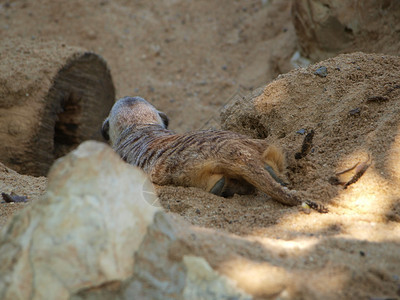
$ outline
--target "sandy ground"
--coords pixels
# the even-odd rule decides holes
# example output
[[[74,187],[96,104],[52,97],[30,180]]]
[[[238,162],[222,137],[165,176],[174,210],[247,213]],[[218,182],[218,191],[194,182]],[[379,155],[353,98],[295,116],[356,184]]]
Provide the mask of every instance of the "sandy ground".
[[[172,127],[182,131],[201,128],[210,117],[219,115],[218,109],[240,88],[245,91],[265,83],[272,79],[277,75],[290,69],[289,59],[294,52],[296,46],[294,29],[290,19],[290,1],[276,1],[272,4],[265,5],[260,1],[222,1],[215,3],[204,1],[137,1],[133,4],[128,1],[58,1],[42,0],[40,1],[12,1],[0,4],[0,33],[1,39],[21,37],[37,41],[42,40],[55,40],[69,45],[80,46],[93,51],[103,56],[110,66],[117,92],[117,97],[141,95],[170,116]]]
[[[315,152],[302,162],[289,161],[288,177],[293,187],[316,200],[329,205],[330,214],[308,213],[297,207],[285,207],[261,193],[251,196],[235,196],[227,200],[193,188],[173,187],[156,187],[163,207],[178,220],[184,219],[197,226],[200,238],[198,248],[204,249],[208,247],[210,264],[236,278],[241,287],[262,299],[274,299],[285,288],[293,299],[383,299],[399,297],[400,275],[400,261],[397,256],[400,249],[400,211],[397,183],[398,177],[393,169],[387,169],[384,164],[389,154],[378,155],[386,143],[385,137],[376,138],[371,132],[379,124],[396,132],[399,123],[394,103],[386,108],[392,112],[386,119],[373,118],[376,108],[366,105],[356,117],[349,116],[329,125],[332,131],[321,127],[322,132],[334,132],[344,139],[335,144],[335,137],[330,136],[332,144],[317,135]],[[233,101],[238,91],[245,94],[254,88],[267,83],[280,74],[290,70],[289,60],[296,48],[296,39],[290,19],[290,1],[166,1],[154,3],[147,1],[66,1],[13,1],[0,4],[0,40],[17,37],[33,40],[54,40],[70,45],[81,46],[101,54],[109,64],[118,96],[139,95],[147,99],[170,116],[172,129],[181,132],[207,127],[210,123],[217,124],[222,106]],[[28,203],[1,204],[0,227],[16,211],[26,208],[44,192],[47,179],[20,175],[2,166],[0,170],[0,192],[29,196]],[[349,139],[361,143],[365,136],[375,142],[370,149],[375,156],[374,163],[362,179],[344,194],[341,186],[333,186],[327,181],[332,172],[321,171],[324,164],[331,163],[337,172],[366,159],[366,152],[355,151],[344,159],[351,146]],[[280,141],[290,155],[297,151],[303,137],[295,132],[304,126],[300,121],[292,124]],[[216,251],[219,234],[209,241],[201,238],[201,232],[207,232],[211,227],[233,235],[221,245],[237,253],[235,257],[224,257],[226,250]],[[305,118],[304,112],[319,114],[321,108],[317,104],[305,111],[300,109],[298,119]],[[336,90],[326,91],[331,97],[339,97],[346,86],[341,83]],[[382,189],[387,196],[383,202],[375,200]],[[397,149],[398,139],[391,138],[387,142]],[[272,126],[289,125],[276,119]],[[306,93],[310,86],[295,86]],[[280,109],[283,114],[290,106],[282,105]],[[338,153],[325,153],[330,146]],[[390,98],[398,99],[397,89]],[[392,86],[400,83],[394,78]],[[361,127],[369,130],[357,132]]]
[[[169,116],[171,129],[181,132],[219,125],[219,117],[221,108],[235,99],[237,94],[242,94],[273,79],[278,75],[292,69],[289,61],[296,48],[295,32],[290,18],[290,1],[275,1],[271,3],[259,1],[221,1],[217,3],[202,1],[137,1],[133,4],[128,1],[42,1],[6,1],[0,4],[0,40],[17,39],[33,41],[57,41],[61,44],[82,47],[102,55],[110,67],[118,98],[129,95],[144,97]],[[10,174],[2,172],[2,192],[27,194],[36,200],[37,191],[29,192],[29,187],[34,188],[34,183],[22,183],[27,189],[21,189],[18,181],[8,180]],[[3,204],[3,210],[10,212],[26,204],[13,204],[12,209]],[[7,214],[2,212],[0,224],[4,224]]]

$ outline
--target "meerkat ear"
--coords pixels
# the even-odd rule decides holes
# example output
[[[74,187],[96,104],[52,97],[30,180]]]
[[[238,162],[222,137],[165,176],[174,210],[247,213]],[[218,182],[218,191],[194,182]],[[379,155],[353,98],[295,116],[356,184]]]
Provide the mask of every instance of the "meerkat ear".
[[[160,116],[164,124],[164,126],[167,130],[169,123],[169,119],[165,113],[161,112],[159,112],[159,116]]]
[[[109,134],[109,119],[107,118],[103,123],[101,131],[103,138],[108,141],[110,139]]]

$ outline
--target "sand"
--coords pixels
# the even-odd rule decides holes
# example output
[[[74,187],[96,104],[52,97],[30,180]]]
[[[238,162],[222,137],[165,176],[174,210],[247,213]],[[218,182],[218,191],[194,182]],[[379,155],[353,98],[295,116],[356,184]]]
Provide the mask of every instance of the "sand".
[[[383,86],[370,82],[367,90],[364,86],[348,88],[355,78],[341,78],[337,70],[337,85],[325,91],[322,84],[303,85],[293,80],[293,90],[300,95],[321,93],[325,97],[354,99],[358,92],[363,102],[372,96],[383,95],[391,99],[381,107],[378,103],[348,103],[341,107],[344,114],[342,119],[319,102],[298,102],[295,110],[298,115],[290,122],[284,118],[272,119],[270,139],[281,144],[291,158],[298,151],[304,136],[295,132],[303,128],[316,130],[314,152],[301,161],[289,160],[288,177],[292,186],[305,196],[328,205],[330,213],[305,212],[300,208],[281,205],[262,193],[251,196],[237,196],[227,199],[211,195],[194,188],[172,187],[156,187],[163,207],[179,221],[184,219],[197,227],[199,252],[208,254],[208,261],[221,272],[231,274],[243,288],[262,299],[274,299],[285,288],[293,299],[382,299],[399,297],[400,273],[400,216],[397,162],[396,157],[398,145],[397,131],[399,123],[397,110],[400,88],[386,94],[388,90],[400,84],[398,77],[391,78],[391,85]],[[95,51],[105,58],[111,70],[118,97],[129,95],[141,95],[170,116],[172,129],[181,132],[207,127],[210,123],[218,125],[222,106],[233,101],[238,91],[245,95],[254,88],[264,85],[291,68],[289,61],[296,48],[296,39],[290,19],[290,1],[223,1],[219,3],[198,1],[165,1],[155,4],[145,1],[75,1],[62,2],[42,0],[27,2],[17,1],[0,4],[0,39],[22,38],[35,41],[51,40]],[[22,194],[35,202],[44,192],[47,179],[20,175],[2,166],[0,172],[1,192]],[[332,175],[368,158],[369,151],[373,154],[372,164],[358,182],[344,191],[342,186],[335,186],[328,182]],[[1,204],[0,227],[14,213],[23,208],[29,209],[29,203]],[[359,60],[353,76],[361,76],[373,72],[381,72],[387,82],[390,76],[383,71],[372,69],[368,62]],[[219,230],[212,240],[202,239],[201,233],[213,229]],[[288,102],[275,109],[283,115],[293,108]],[[222,233],[230,234],[228,239],[221,238]],[[360,106],[360,112],[348,113]],[[319,118],[324,124],[317,127]],[[373,135],[377,127],[379,135]],[[235,252],[234,257],[225,254]],[[316,70],[306,69],[311,74]]]

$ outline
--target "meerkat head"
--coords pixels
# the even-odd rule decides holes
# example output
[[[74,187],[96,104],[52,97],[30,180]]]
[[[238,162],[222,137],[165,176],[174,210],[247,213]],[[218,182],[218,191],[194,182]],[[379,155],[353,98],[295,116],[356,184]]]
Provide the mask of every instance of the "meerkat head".
[[[140,97],[125,97],[118,100],[113,106],[108,117],[104,120],[102,127],[102,134],[105,139],[109,140],[113,143],[122,132],[126,128],[133,125],[158,125],[168,129],[169,120],[165,113],[159,111],[152,105],[144,99]]]

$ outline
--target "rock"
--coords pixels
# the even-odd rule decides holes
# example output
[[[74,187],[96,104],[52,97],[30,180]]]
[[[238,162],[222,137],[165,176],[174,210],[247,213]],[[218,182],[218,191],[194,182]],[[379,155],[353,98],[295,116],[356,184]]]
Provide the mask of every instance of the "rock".
[[[104,60],[99,56],[82,48],[71,47],[54,42],[42,42],[26,40],[7,40],[0,45],[0,103],[0,127],[4,130],[0,131],[0,152],[1,162],[21,174],[40,176],[45,176],[54,160],[64,155],[75,148],[83,141],[90,139],[102,140],[99,125],[108,114],[114,102],[115,92],[110,72]]]
[[[154,215],[161,209],[149,204],[142,195],[142,189],[148,179],[141,171],[124,163],[120,159],[107,145],[96,142],[86,142],[66,157],[57,161],[50,171],[48,189],[44,198],[33,204],[30,208],[15,216],[3,231],[0,241],[0,272],[2,276],[0,283],[0,299],[66,299],[83,289],[121,281],[132,275],[135,260],[133,255],[140,245],[147,231],[147,226],[153,222]]]
[[[400,2],[396,0],[379,1],[369,0],[360,2],[353,0],[344,2],[340,0],[329,1],[321,0],[310,1],[304,0],[294,0],[292,7],[292,17],[302,55],[310,59],[315,62],[334,56],[340,53],[358,51],[373,52],[397,55],[400,48],[400,36],[398,33],[400,29]]]
[[[9,194],[5,193],[1,193],[1,195],[3,199],[6,203],[16,203],[27,202],[28,200],[29,199],[25,196],[22,196],[14,194],[15,193]]]
[[[18,299],[197,299],[252,299],[249,295],[237,288],[235,282],[213,270],[205,259],[191,254],[194,250],[185,234],[189,234],[192,240],[194,235],[189,226],[176,223],[161,210],[150,182],[142,171],[122,161],[108,145],[102,143],[90,141],[82,144],[68,155],[56,161],[50,170],[48,188],[44,197],[36,202],[29,208],[14,216],[4,229],[0,238],[0,298],[5,300]]]
[[[252,299],[252,297],[235,288],[235,282],[224,276],[222,276],[213,270],[204,258],[192,256],[185,256],[183,260],[187,271],[187,279],[185,288],[183,294],[185,299],[228,299]]]
[[[360,115],[361,111],[362,110],[358,107],[356,108],[355,108],[349,111],[349,115],[355,116],[356,115]]]
[[[297,131],[296,132],[297,134],[304,135],[306,133],[306,129],[303,128]]]
[[[290,60],[291,65],[295,68],[306,67],[309,65],[310,65],[310,60],[304,57],[302,57],[299,51],[296,51],[293,55]]]
[[[327,68],[323,66],[321,67],[319,67],[314,73],[314,74],[319,76],[322,77],[326,77],[328,73],[327,70]]]

